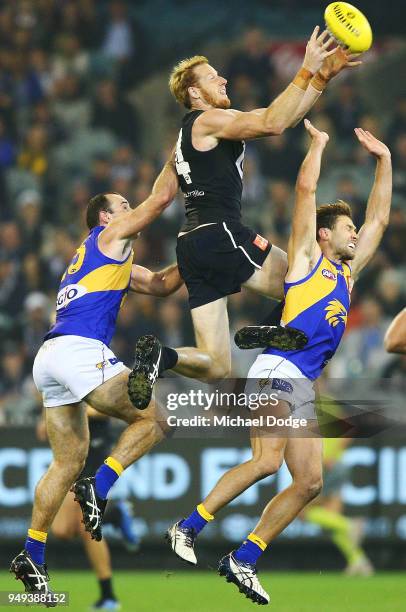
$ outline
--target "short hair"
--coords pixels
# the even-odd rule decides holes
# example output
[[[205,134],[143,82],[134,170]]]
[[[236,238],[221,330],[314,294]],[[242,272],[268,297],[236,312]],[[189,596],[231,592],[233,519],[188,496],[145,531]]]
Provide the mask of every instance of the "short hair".
[[[101,193],[96,195],[90,199],[87,206],[86,215],[86,222],[89,229],[90,230],[99,225],[99,215],[100,211],[109,211],[111,204],[107,198],[110,193]]]
[[[192,86],[196,83],[196,77],[194,72],[194,68],[199,65],[208,64],[208,59],[204,56],[197,55],[180,61],[172,70],[169,80],[169,87],[171,92],[179,103],[182,104],[189,109],[191,108],[191,103],[188,91],[188,88]]]
[[[352,219],[352,212],[349,204],[342,200],[339,200],[334,203],[324,204],[319,207],[316,212],[317,225],[316,234],[316,239],[319,240],[319,229],[324,228],[334,229],[336,223],[339,216],[346,216]]]

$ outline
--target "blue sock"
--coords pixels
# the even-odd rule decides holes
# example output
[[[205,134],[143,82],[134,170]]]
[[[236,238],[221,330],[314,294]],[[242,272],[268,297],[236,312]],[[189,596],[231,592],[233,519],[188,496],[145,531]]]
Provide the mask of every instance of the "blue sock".
[[[35,563],[40,565],[44,564],[46,542],[40,541],[28,535],[24,547],[26,551],[30,554],[31,558]]]
[[[251,564],[255,564],[264,551],[266,547],[266,543],[256,537],[255,539],[261,543],[261,545],[249,539],[251,537],[251,533],[250,535],[234,553],[234,557],[239,561],[246,562]]]
[[[120,474],[107,464],[103,463],[97,471],[95,477],[95,484],[96,492],[99,497],[103,499],[107,499],[108,492],[117,480]]]
[[[195,533],[198,534],[207,524],[210,521],[214,518],[211,514],[207,512],[202,504],[198,504],[200,505],[185,519],[181,522],[180,526],[194,529]],[[204,518],[203,513],[205,516]]]

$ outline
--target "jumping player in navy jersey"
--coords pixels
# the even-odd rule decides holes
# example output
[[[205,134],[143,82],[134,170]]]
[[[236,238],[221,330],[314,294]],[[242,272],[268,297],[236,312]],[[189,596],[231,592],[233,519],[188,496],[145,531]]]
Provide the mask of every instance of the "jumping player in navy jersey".
[[[185,200],[186,221],[179,234],[177,244],[177,259],[180,273],[187,286],[197,348],[184,347],[176,350],[176,362],[172,368],[177,373],[204,381],[226,378],[231,370],[231,355],[226,296],[240,291],[242,286],[260,294],[278,299],[283,298],[283,281],[287,268],[286,254],[256,232],[241,223],[241,204],[245,140],[281,134],[286,128],[296,125],[315,103],[329,80],[345,68],[361,64],[340,48],[330,49],[333,40],[326,31],[320,34],[317,26],[308,42],[302,67],[289,85],[268,107],[247,112],[232,110],[226,89],[227,80],[216,71],[204,56],[196,56],[179,63],[172,72],[169,84],[174,97],[189,110],[183,119],[176,146],[176,170]],[[157,373],[165,369],[162,362],[165,352],[157,339],[147,336],[140,339],[136,349],[136,361],[129,385],[130,396],[135,406],[141,408],[148,405]],[[303,347],[307,336],[292,327],[271,326],[258,328],[260,346],[270,345],[282,349]]]
[[[377,159],[375,181],[368,200],[364,224],[358,233],[352,220],[350,206],[342,201],[323,205],[317,211],[315,195],[323,152],[329,138],[327,134],[318,130],[306,119],[305,126],[313,140],[298,175],[292,231],[288,248],[288,268],[284,290],[285,297],[281,325],[292,324],[308,335],[308,343],[300,350],[284,350],[268,348],[258,357],[248,373],[247,393],[273,389],[279,393],[278,411],[315,423],[313,382],[334,354],[345,330],[353,283],[376,251],[389,220],[392,186],[391,156],[388,147],[363,129],[354,129],[360,144]],[[253,426],[251,433],[253,459],[226,472],[207,496],[188,517],[172,526],[167,534],[174,553],[190,563],[197,564],[194,546],[196,536],[220,509],[256,482],[277,471],[285,459],[293,480],[292,484],[273,498],[265,508],[258,524],[238,549],[228,554],[220,561],[219,573],[238,586],[240,591],[256,603],[267,604],[270,598],[257,579],[256,562],[271,541],[288,526],[310,501],[319,494],[322,484],[322,441],[320,437],[276,437]]]
[[[12,561],[11,570],[23,582],[27,590],[50,598],[49,605],[55,605],[44,560],[47,533],[68,491],[83,469],[89,447],[89,434],[85,403],[103,414],[119,418],[128,423],[112,452],[93,477],[82,478],[75,483],[72,490],[81,507],[86,528],[94,539],[101,540],[101,523],[108,492],[123,470],[165,436],[156,418],[157,408],[152,404],[143,412],[136,410],[128,398],[127,387],[129,371],[116,357],[108,346],[113,335],[120,306],[129,290],[159,296],[169,295],[179,288],[182,282],[175,264],[159,272],[153,272],[133,263],[132,245],[139,232],[155,219],[171,201],[173,192],[177,190],[177,177],[169,161],[155,183],[151,195],[133,211],[124,196],[113,193],[99,194],[90,200],[87,210],[88,236],[80,246],[62,278],[57,298],[56,319],[36,357],[33,368],[34,381],[43,398],[46,414],[47,434],[53,453],[53,461],[36,488],[31,524],[24,550]]]

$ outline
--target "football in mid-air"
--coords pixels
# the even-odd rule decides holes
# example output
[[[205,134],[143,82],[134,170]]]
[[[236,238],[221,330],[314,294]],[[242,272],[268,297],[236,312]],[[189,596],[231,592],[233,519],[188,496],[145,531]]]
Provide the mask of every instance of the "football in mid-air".
[[[361,53],[366,51],[371,47],[372,41],[372,31],[368,20],[362,12],[354,6],[346,2],[333,2],[326,7],[324,15],[326,26],[333,37],[340,43],[354,53]]]

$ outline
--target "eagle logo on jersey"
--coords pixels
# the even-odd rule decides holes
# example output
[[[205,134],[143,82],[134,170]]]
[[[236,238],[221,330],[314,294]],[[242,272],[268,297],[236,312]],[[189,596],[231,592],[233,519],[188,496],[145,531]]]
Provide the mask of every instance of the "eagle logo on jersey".
[[[325,318],[331,326],[335,327],[341,322],[346,326],[347,318],[347,312],[345,308],[342,304],[338,299],[334,299],[328,303],[327,307],[325,308],[326,314]]]

